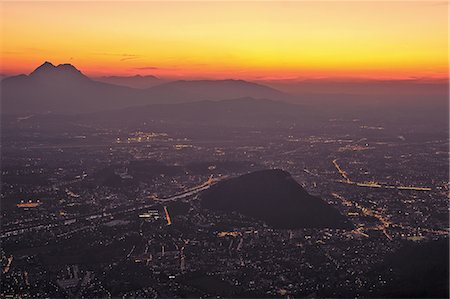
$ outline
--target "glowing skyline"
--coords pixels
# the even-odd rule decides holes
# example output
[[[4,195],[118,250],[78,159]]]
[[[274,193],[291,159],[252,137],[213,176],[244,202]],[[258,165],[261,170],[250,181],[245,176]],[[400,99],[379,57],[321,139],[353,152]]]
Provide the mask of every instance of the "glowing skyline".
[[[28,73],[46,60],[56,63],[72,63],[89,76],[150,74],[162,77],[266,79],[317,78],[372,78],[393,79],[416,78],[448,78],[447,2],[216,2],[185,2],[1,2],[1,28],[2,32],[1,51],[2,62],[0,72],[6,74]]]

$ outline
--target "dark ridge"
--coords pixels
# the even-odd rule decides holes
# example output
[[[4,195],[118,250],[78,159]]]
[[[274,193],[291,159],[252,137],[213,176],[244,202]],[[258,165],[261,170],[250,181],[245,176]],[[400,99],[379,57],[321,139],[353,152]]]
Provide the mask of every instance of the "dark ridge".
[[[247,216],[264,221],[269,225],[276,228],[349,228],[353,226],[337,210],[318,197],[312,196],[297,183],[288,172],[277,169],[254,172],[221,182],[202,193],[201,200],[202,207],[213,210],[229,212],[235,211]]]

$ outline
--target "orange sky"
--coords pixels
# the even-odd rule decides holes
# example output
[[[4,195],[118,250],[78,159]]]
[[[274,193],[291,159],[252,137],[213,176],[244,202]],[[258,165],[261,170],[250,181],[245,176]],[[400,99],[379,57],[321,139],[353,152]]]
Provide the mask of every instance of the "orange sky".
[[[447,2],[420,1],[394,2],[287,1],[243,2],[238,1],[164,2],[145,1],[137,2],[67,2],[1,2],[1,74],[28,73],[47,59],[54,64],[71,63],[90,76],[150,74],[165,77],[206,78],[277,79],[308,78],[341,78],[346,77],[395,79],[416,77],[437,78],[448,78]]]

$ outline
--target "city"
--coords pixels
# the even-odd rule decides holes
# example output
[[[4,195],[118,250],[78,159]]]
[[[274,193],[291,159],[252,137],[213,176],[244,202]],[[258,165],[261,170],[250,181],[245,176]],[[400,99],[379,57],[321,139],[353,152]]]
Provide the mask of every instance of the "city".
[[[398,253],[405,244],[448,241],[448,183],[447,178],[448,140],[441,136],[417,143],[412,134],[380,130],[369,134],[360,120],[328,121],[323,134],[307,135],[300,130],[271,128],[266,131],[241,128],[238,136],[233,128],[224,130],[234,138],[210,140],[190,136],[190,132],[148,131],[148,125],[129,132],[90,127],[86,132],[61,132],[61,137],[52,140],[32,127],[43,127],[31,119],[10,121],[20,123],[20,131],[4,135],[2,179],[2,296],[12,295],[46,297],[198,297],[208,296],[238,297],[321,296],[346,297],[352,294],[376,297],[390,291],[397,277],[384,263],[387,258]],[[270,168],[286,169],[309,193],[319,196],[346,216],[353,225],[353,229],[275,229],[260,221],[237,214],[222,213],[203,209],[198,198],[202,192],[223,180],[257,170]]]

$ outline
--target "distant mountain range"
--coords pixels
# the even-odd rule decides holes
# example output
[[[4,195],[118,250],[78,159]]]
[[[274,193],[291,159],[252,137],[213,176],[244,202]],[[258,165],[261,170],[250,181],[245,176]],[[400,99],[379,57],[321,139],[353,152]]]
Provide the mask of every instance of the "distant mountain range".
[[[290,97],[286,94],[272,88],[259,84],[241,80],[230,80],[205,80],[187,81],[183,80],[171,82],[156,86],[150,89],[154,96],[161,99],[160,103],[175,103],[208,100],[222,100],[246,97],[267,99],[276,100],[285,100]]]
[[[247,216],[264,221],[269,225],[276,228],[351,228],[352,226],[344,216],[337,210],[318,197],[312,196],[297,183],[288,172],[278,169],[258,171],[220,182],[204,192],[200,195],[202,207],[218,211],[231,212],[235,211]]]
[[[124,86],[141,89],[146,89],[166,82],[168,82],[164,80],[152,75],[140,76],[142,75],[136,75],[132,76],[108,76],[96,77],[92,78],[93,80],[111,84],[119,85]]]
[[[2,92],[2,112],[9,114],[42,113],[49,112],[70,114],[71,113],[90,112],[161,103],[179,103],[206,100],[214,101],[227,99],[244,97],[263,98],[275,100],[289,99],[289,95],[269,87],[255,83],[239,80],[220,80],[176,81],[162,84],[146,89],[139,89],[92,80],[70,64],[61,64],[56,66],[49,62],[45,62],[28,75],[21,75],[3,79],[1,84]],[[117,79],[110,78],[105,80],[111,82]],[[140,80],[135,78],[129,80]]]

